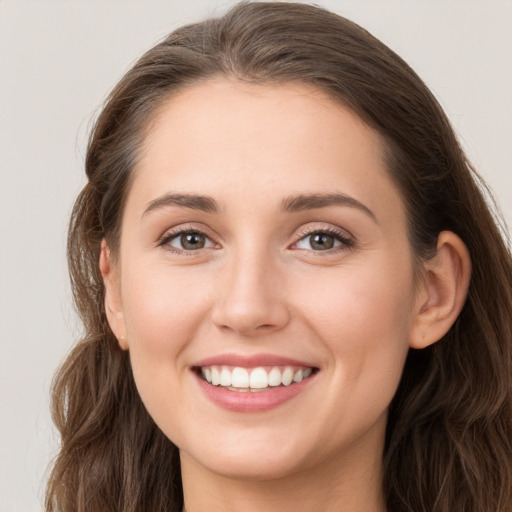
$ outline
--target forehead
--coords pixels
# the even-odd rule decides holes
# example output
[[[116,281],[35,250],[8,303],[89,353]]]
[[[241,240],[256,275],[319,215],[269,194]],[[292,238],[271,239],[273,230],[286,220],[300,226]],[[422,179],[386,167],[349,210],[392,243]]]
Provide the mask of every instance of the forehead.
[[[287,195],[316,192],[336,192],[345,193],[368,200],[382,192],[387,192],[400,202],[398,194],[386,171],[382,137],[351,111],[319,89],[300,83],[255,85],[217,77],[184,89],[174,94],[160,107],[147,131],[142,153],[132,183],[142,201],[147,203],[168,190],[181,193],[199,192],[215,196],[221,202],[228,193],[253,198],[258,191],[266,194],[269,200]]]

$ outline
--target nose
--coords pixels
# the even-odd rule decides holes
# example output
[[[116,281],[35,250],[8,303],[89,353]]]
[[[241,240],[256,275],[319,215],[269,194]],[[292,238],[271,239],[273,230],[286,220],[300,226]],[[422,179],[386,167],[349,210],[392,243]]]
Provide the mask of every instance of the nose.
[[[282,275],[276,263],[253,254],[248,256],[236,255],[230,263],[226,262],[226,266],[219,275],[218,288],[212,315],[212,320],[217,327],[225,331],[229,331],[243,337],[252,338],[271,333],[279,330],[286,326],[289,321],[289,313],[282,284]]]

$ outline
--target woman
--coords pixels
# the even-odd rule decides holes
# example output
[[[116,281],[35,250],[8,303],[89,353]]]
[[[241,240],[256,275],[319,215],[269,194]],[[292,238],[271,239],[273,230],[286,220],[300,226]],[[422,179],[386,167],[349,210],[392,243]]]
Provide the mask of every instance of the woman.
[[[399,57],[357,25],[317,7],[287,3],[248,3],[237,6],[223,17],[179,29],[141,58],[111,93],[91,135],[85,167],[89,180],[75,204],[69,235],[69,259],[74,295],[87,333],[58,373],[54,389],[54,418],[63,440],[48,486],[47,510],[197,511],[207,510],[506,511],[512,504],[511,418],[512,261],[473,173],[441,108],[419,78]]]

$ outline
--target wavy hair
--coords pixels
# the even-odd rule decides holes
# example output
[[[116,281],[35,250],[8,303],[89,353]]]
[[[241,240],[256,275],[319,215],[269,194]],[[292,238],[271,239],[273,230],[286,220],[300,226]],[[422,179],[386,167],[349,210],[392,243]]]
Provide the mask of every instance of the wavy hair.
[[[358,25],[318,7],[287,2],[238,4],[222,17],[179,28],[145,54],[112,90],[91,132],[85,164],[88,181],[74,205],[68,237],[69,268],[76,307],[86,330],[83,338],[72,351],[55,378],[52,393],[52,416],[61,436],[61,445],[47,486],[46,512],[149,512],[180,511],[183,504],[178,448],[160,431],[146,411],[136,391],[128,355],[122,351],[108,325],[104,308],[104,287],[98,265],[101,241],[105,238],[114,254],[118,248],[121,219],[133,169],[151,121],[164,101],[177,90],[218,75],[255,83],[303,82],[315,86],[355,112],[384,139],[388,171],[406,204],[409,240],[418,261],[432,256],[440,231],[450,230],[465,242],[472,260],[472,276],[467,299],[459,318],[442,340],[423,350],[410,350],[399,387],[390,407],[383,458],[387,507],[392,512],[509,512],[512,508],[512,262],[503,231],[487,203],[485,187],[465,156],[443,110],[422,81],[400,57]]]

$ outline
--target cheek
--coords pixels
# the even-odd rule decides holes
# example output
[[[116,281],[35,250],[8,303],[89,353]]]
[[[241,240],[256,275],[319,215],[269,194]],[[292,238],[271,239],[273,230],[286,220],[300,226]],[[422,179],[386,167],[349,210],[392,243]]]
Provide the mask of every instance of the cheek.
[[[339,385],[343,387],[373,389],[369,396],[376,396],[382,391],[381,400],[391,400],[398,384],[409,345],[409,334],[412,317],[414,298],[413,274],[402,272],[407,262],[384,261],[379,264],[367,265],[357,268],[347,266],[335,275],[312,281],[306,288],[308,292],[297,290],[297,294],[302,293],[301,308],[308,324],[317,334],[329,356],[334,373]]]
[[[187,347],[195,340],[205,317],[205,304],[204,291],[201,287],[201,278],[190,272],[173,271],[162,265],[146,265],[123,269],[122,287],[123,308],[132,369],[136,386],[143,403],[158,425],[165,425],[165,432],[173,432],[173,442],[175,436],[180,440],[181,424],[173,411],[180,410],[187,405],[187,390],[184,386],[187,367],[183,362]]]
[[[352,438],[362,429],[368,429],[384,416],[399,384],[408,349],[408,338],[412,297],[412,281],[407,280],[397,281],[388,266],[386,273],[383,268],[367,272],[357,272],[355,268],[337,277],[337,286],[333,286],[333,281],[324,283],[326,292],[304,294],[303,307],[304,316],[309,326],[315,333],[327,356],[328,363],[326,374],[330,383],[328,391],[322,399],[322,417],[326,418],[325,427],[333,440],[341,437]],[[316,286],[323,284],[316,280]]]
[[[181,350],[182,346],[189,341],[194,331],[204,317],[205,302],[204,293],[200,276],[190,272],[170,272],[168,268],[158,265],[126,272],[122,290],[123,298],[123,304],[128,340],[140,348],[144,347],[148,353],[152,353],[157,357],[162,354]]]
[[[123,307],[132,368],[136,385],[146,407],[155,418],[169,410],[180,406],[184,396],[181,390],[184,374],[187,370],[182,355],[193,340],[205,317],[204,292],[201,288],[199,280],[187,273],[186,279],[177,272],[171,272],[160,265],[146,267],[135,269],[126,269],[123,280]]]
[[[407,333],[411,317],[414,294],[412,271],[404,272],[408,262],[403,261],[402,270],[399,270],[400,262],[381,261],[335,269],[330,273],[316,274],[311,276],[310,282],[306,282],[296,288],[295,293],[301,297],[300,308],[307,312],[311,322],[327,333],[350,334],[349,339],[359,338],[365,333],[376,333],[376,336],[367,336],[365,343],[371,345],[387,334],[395,334],[402,339]],[[340,338],[340,343],[344,344]]]

